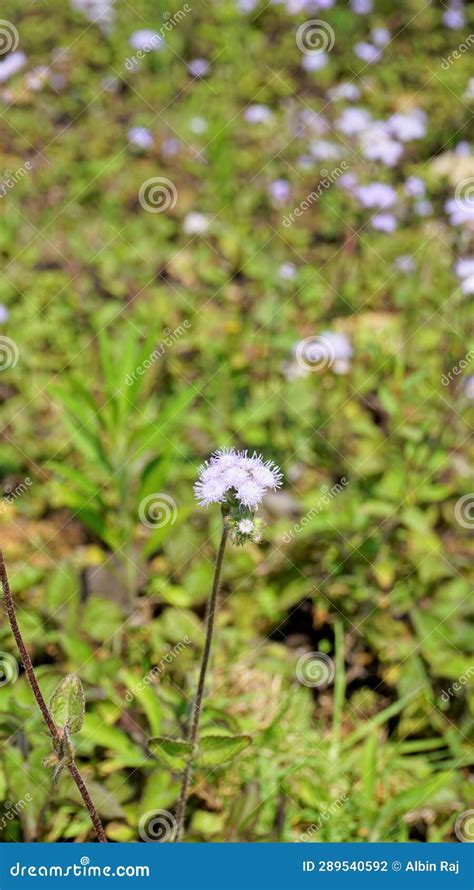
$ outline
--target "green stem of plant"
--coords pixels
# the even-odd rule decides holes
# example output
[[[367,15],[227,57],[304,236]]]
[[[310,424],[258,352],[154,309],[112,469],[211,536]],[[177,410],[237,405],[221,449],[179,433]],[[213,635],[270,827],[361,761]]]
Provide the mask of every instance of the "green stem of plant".
[[[176,819],[177,823],[174,839],[175,843],[181,841],[183,832],[186,803],[195,754],[198,740],[198,736],[205,682],[212,642],[217,600],[224,554],[228,535],[228,528],[224,516],[222,534],[217,557],[212,588],[206,614],[206,635],[195,701],[193,707],[191,727],[189,738],[192,748],[183,776],[177,810]]]
[[[0,578],[3,589],[5,606],[7,614],[25,672],[34,696],[49,731],[56,751],[61,743],[61,737],[40,689],[29,654],[21,634],[16,615],[15,607],[9,584],[6,568],[2,551],[0,549]],[[90,796],[84,781],[74,762],[68,765],[69,772],[74,780],[83,800],[98,838],[99,842],[108,842],[99,816]]]

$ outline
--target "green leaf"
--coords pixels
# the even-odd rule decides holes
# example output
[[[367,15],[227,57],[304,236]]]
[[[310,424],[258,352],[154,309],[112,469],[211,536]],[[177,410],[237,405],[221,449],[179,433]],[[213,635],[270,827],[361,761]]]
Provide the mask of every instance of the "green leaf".
[[[168,766],[177,771],[184,769],[192,751],[192,747],[191,743],[183,740],[176,740],[166,737],[159,736],[150,739],[148,743],[149,750],[160,759]]]
[[[80,679],[74,674],[68,674],[59,684],[52,696],[50,703],[50,708],[54,722],[58,727],[64,729],[67,725],[70,735],[79,732],[82,727],[84,718],[85,706],[84,693]]]
[[[217,766],[232,759],[251,744],[252,740],[250,736],[246,735],[210,735],[201,739],[197,761],[200,766]]]

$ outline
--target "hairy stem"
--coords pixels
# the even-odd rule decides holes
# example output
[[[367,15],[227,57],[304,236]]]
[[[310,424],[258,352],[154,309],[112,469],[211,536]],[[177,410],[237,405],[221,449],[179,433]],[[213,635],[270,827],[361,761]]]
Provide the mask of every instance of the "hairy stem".
[[[14,603],[10,588],[2,550],[0,548],[0,579],[2,584],[6,611],[15,641],[32,691],[49,731],[55,750],[60,746],[61,737],[40,689],[28,651],[23,640],[16,616]],[[108,842],[99,816],[90,796],[84,781],[76,765],[73,761],[68,767],[70,773],[75,782],[87,809],[99,841]]]
[[[178,842],[182,839],[185,811],[189,785],[198,738],[198,734],[206,676],[211,649],[218,593],[223,560],[228,534],[228,529],[224,518],[222,535],[216,561],[213,583],[206,614],[206,635],[195,701],[193,707],[191,727],[189,738],[192,748],[183,776],[176,815],[177,823],[174,841]]]

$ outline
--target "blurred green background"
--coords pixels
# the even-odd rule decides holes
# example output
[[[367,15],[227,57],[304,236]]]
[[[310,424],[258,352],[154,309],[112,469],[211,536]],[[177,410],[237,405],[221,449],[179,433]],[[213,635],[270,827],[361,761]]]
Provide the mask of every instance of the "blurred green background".
[[[459,504],[473,486],[468,447],[473,402],[466,385],[472,338],[472,309],[453,269],[472,250],[472,226],[451,226],[445,208],[459,182],[474,181],[469,51],[445,68],[441,65],[474,25],[472,3],[464,31],[445,27],[442,4],[380,2],[367,17],[339,1],[331,8],[293,14],[282,5],[258,4],[247,12],[229,0],[192,4],[144,1],[100,3],[101,24],[67,3],[3,1],[1,16],[18,31],[19,72],[0,83],[2,179],[1,371],[1,536],[22,629],[46,695],[68,671],[78,672],[86,691],[86,725],[77,740],[78,760],[111,840],[147,840],[147,819],[175,808],[180,778],[147,751],[150,735],[183,736],[195,687],[203,637],[202,623],[219,531],[219,510],[198,508],[191,490],[201,461],[224,444],[258,450],[282,466],[285,487],[264,502],[265,542],[228,550],[204,722],[253,735],[253,744],[229,765],[196,773],[188,808],[188,840],[267,841],[460,840],[455,824],[472,802],[472,601],[468,576],[471,521]],[[87,840],[92,830],[67,777],[52,792],[50,772],[41,765],[50,748],[15,651],[8,624],[2,619],[0,645],[5,672],[0,687],[0,832],[3,840]],[[428,115],[424,138],[406,142],[398,165],[388,168],[367,159],[336,122],[349,103],[330,94],[342,82],[357,86],[361,106],[377,121],[417,107]],[[384,181],[400,194],[395,232],[377,231],[348,190],[334,180],[290,226],[283,221],[342,160],[359,182]],[[353,352],[343,369],[302,367],[295,358],[296,343],[328,332],[344,334]],[[328,21],[336,37],[324,68],[309,70],[294,38],[298,27],[311,17]],[[366,64],[352,50],[375,26],[389,29],[391,39],[376,64]],[[328,683],[305,681],[297,667],[308,653],[334,666]],[[418,213],[403,189],[408,176],[421,177],[430,206]],[[130,40],[143,28],[162,34],[164,42],[139,58]],[[208,61],[204,77],[189,67],[194,60]],[[321,135],[316,112],[328,122]]]

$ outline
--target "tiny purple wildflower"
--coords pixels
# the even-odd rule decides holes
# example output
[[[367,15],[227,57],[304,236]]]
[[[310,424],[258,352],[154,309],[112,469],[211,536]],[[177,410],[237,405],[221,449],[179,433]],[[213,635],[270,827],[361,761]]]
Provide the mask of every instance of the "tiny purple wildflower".
[[[242,507],[252,510],[256,510],[268,488],[274,490],[281,486],[282,475],[279,469],[271,460],[264,462],[263,458],[256,453],[249,457],[246,451],[238,452],[233,449],[225,449],[215,452],[207,462],[200,469],[198,482],[194,486],[196,498],[201,505],[207,506],[213,503],[223,503],[228,495],[233,494]]]

